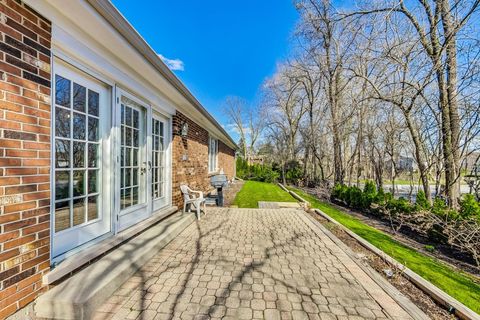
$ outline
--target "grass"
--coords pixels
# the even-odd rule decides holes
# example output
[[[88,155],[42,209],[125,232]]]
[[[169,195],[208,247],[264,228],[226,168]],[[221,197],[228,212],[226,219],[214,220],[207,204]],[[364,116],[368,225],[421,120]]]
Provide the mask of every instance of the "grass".
[[[274,184],[255,181],[246,181],[241,190],[237,194],[234,200],[233,204],[241,208],[258,208],[258,201],[292,202],[297,202],[290,194],[281,189],[278,185]]]
[[[480,314],[480,284],[470,276],[451,267],[437,260],[425,255],[394,240],[389,235],[378,230],[364,223],[358,219],[300,190],[293,188],[289,188],[311,203],[312,207],[319,209],[328,215],[390,256],[444,291],[476,312]]]

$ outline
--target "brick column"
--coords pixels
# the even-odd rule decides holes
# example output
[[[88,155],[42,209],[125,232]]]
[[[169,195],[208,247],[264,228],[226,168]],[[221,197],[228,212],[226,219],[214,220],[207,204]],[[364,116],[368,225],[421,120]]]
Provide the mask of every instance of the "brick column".
[[[0,188],[0,320],[13,313],[35,299],[43,289],[41,281],[42,275],[49,270],[50,226],[50,144],[51,110],[50,100],[51,90],[50,76],[51,64],[50,50],[51,36],[51,23],[20,1],[8,0],[0,0]]]

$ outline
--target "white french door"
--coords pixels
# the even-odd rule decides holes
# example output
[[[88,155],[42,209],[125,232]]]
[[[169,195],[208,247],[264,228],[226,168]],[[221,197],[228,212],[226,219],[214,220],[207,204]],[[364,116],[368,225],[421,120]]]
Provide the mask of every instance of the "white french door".
[[[118,88],[117,93],[117,115],[116,120],[119,133],[117,136],[118,155],[117,156],[117,187],[116,191],[117,219],[117,226],[118,232],[129,227],[146,218],[150,215],[150,199],[149,194],[150,186],[148,182],[150,178],[151,162],[149,151],[150,149],[148,135],[151,129],[151,124],[148,120],[150,111],[148,106],[133,96]]]
[[[91,241],[111,231],[110,189],[108,183],[103,183],[110,180],[111,163],[110,142],[109,133],[111,126],[111,94],[110,87],[58,59],[55,59],[54,72],[52,140],[52,179],[54,186],[52,190],[52,201],[54,210],[52,228],[53,239],[52,246],[52,259],[58,258]]]
[[[169,184],[169,179],[167,179],[167,175],[169,164],[167,155],[170,139],[169,124],[168,119],[156,112],[153,112],[152,119],[152,128],[151,132],[152,140],[152,178],[151,187],[153,212],[169,204],[169,194],[167,191]]]

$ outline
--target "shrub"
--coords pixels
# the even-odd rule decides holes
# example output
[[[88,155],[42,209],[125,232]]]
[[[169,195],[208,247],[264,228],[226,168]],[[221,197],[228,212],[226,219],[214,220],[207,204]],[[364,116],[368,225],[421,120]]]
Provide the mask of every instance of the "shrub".
[[[426,197],[425,193],[423,190],[419,190],[416,197],[416,202],[415,202],[417,209],[426,209],[426,210],[430,209],[430,204]]]
[[[247,180],[252,180],[264,182],[270,182],[268,183],[276,182],[280,176],[279,172],[272,167],[274,166],[267,165],[255,164],[249,165],[245,159],[241,158],[237,158],[236,163],[236,173],[237,177]]]
[[[396,214],[407,213],[412,213],[414,208],[413,207],[410,203],[409,201],[402,197],[401,197],[397,199],[392,199],[387,202],[387,209],[389,209],[392,213]]]
[[[480,220],[480,207],[479,203],[475,199],[474,195],[470,194],[466,194],[460,202],[460,210],[459,214],[462,219],[474,217]]]
[[[443,217],[447,215],[447,210],[448,208],[444,200],[438,197],[436,197],[433,202],[433,204],[431,208],[431,212],[439,216]]]
[[[372,181],[367,181],[364,187],[364,190],[362,195],[362,199],[361,208],[364,209],[370,209],[371,205],[374,201],[377,195],[377,191],[376,186]]]

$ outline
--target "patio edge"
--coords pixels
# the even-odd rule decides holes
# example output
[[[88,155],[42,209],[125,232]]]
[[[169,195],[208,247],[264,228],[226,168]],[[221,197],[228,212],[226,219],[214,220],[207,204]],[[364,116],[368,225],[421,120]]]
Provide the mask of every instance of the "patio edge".
[[[78,273],[47,292],[38,298],[35,305],[35,315],[40,318],[53,319],[90,319],[93,313],[102,303],[146,262],[152,258],[155,254],[195,221],[194,215],[179,212],[162,221],[103,257]]]

